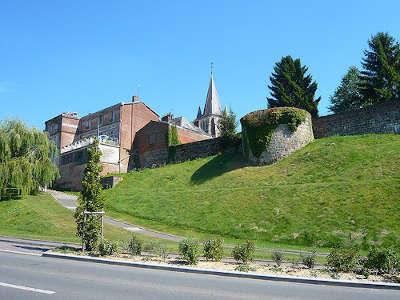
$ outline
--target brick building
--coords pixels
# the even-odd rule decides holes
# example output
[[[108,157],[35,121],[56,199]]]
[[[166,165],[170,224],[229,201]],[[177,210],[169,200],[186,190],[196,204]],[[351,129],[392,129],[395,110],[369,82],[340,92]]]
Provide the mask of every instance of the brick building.
[[[99,147],[102,153],[101,162],[103,166],[103,174],[126,172],[130,169],[151,166],[155,164],[145,158],[150,153],[161,149],[166,153],[168,146],[167,136],[169,128],[176,126],[179,140],[182,144],[211,138],[208,134],[182,117],[173,119],[171,114],[161,120],[158,114],[149,107],[135,95],[130,103],[120,103],[80,118],[76,113],[63,113],[45,122],[45,130],[50,138],[56,145],[59,154],[53,159],[59,168],[61,177],[55,184],[66,189],[79,190],[87,157],[86,151],[96,136],[99,140]]]

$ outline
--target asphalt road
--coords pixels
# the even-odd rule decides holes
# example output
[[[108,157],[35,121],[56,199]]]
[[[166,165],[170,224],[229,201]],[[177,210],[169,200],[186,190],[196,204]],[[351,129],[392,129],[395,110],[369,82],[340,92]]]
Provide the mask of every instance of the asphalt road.
[[[40,256],[41,248],[16,246],[0,242],[0,299],[94,299],[98,300],[103,299],[250,299],[366,299],[400,299],[400,291],[392,290],[382,290],[315,285],[296,283],[273,282],[250,279],[221,277],[213,275],[178,273],[169,271],[155,270],[109,265],[50,258]]]

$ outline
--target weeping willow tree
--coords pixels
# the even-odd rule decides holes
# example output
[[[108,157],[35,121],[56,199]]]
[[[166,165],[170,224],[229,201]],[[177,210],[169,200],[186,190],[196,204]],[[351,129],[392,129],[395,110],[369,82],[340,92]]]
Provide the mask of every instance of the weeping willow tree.
[[[58,174],[57,169],[50,158],[57,152],[54,144],[50,142],[46,134],[34,128],[28,128],[23,122],[16,120],[0,121],[0,196],[10,196],[9,190],[19,190],[22,195],[29,194],[34,194],[38,192],[40,187],[44,187],[49,185],[57,178]]]

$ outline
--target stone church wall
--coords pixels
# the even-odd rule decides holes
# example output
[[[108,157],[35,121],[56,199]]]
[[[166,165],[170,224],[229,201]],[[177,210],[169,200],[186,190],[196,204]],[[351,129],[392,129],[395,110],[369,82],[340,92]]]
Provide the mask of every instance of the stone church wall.
[[[400,133],[400,101],[393,101],[370,108],[367,108],[344,113],[330,115],[317,118],[313,120],[313,129],[315,138],[319,138],[338,135],[352,135],[372,133]]]
[[[193,160],[193,159],[205,157],[217,154],[221,151],[221,147],[220,138],[216,138],[210,139],[185,144],[177,145],[179,146],[170,147],[170,162],[183,162],[189,160]]]

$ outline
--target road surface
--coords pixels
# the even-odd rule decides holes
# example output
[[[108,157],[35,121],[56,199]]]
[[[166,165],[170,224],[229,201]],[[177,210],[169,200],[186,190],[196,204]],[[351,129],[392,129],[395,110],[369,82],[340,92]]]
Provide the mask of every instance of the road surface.
[[[250,299],[365,299],[400,299],[400,291],[392,290],[377,290],[373,289],[340,287],[295,283],[273,282],[251,279],[220,277],[213,275],[179,273],[170,271],[154,270],[122,266],[118,266],[51,258],[39,256],[44,249],[23,245],[18,245],[0,242],[0,299],[94,299],[98,300],[103,299]]]

